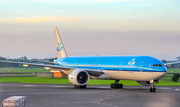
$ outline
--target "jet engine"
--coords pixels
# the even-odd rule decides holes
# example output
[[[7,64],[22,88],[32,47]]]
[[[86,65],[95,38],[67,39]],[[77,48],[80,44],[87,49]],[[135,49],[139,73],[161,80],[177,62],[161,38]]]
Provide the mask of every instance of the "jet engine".
[[[142,85],[145,86],[150,86],[150,84],[151,86],[150,81],[137,81],[137,83]]]
[[[81,69],[75,69],[75,70],[71,72],[68,76],[69,81],[73,84],[76,85],[80,85],[78,86],[82,85],[80,86],[85,85],[88,83],[90,77],[89,76],[89,75],[85,70]]]

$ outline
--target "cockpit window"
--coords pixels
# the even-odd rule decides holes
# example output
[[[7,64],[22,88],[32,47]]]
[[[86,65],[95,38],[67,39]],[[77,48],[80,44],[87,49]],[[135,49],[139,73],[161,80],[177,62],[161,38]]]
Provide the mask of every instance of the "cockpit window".
[[[153,64],[153,67],[164,67],[164,65],[162,64]]]

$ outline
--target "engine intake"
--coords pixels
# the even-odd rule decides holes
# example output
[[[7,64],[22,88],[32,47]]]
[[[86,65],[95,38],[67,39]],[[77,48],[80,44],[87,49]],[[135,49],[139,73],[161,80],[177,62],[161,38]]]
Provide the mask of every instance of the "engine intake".
[[[85,70],[79,69],[75,69],[77,70],[72,71],[68,76],[69,81],[73,84],[76,85],[86,85],[88,83],[89,79],[89,75]]]

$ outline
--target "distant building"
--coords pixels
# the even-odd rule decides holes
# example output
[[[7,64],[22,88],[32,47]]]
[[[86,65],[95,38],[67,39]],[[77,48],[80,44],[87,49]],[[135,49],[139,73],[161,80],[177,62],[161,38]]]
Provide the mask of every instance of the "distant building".
[[[180,56],[176,58],[179,62],[180,60]]]
[[[171,68],[173,66],[170,65],[166,65],[167,68]]]

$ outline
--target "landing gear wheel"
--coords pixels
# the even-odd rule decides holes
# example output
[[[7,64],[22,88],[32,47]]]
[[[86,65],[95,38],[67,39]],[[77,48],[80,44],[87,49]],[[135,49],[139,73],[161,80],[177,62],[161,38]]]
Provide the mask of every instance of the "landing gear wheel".
[[[74,85],[74,88],[79,88],[77,89],[82,88],[86,88],[86,85],[78,86],[80,85]]]
[[[80,86],[80,88],[86,88],[86,85],[82,85],[84,86]]]
[[[151,92],[156,92],[156,88],[152,88],[151,86],[150,91]]]
[[[79,86],[78,85],[74,85],[74,88],[79,88]]]
[[[152,92],[152,86],[150,89],[150,92]]]
[[[123,88],[123,84],[118,84],[118,88]]]
[[[114,88],[114,84],[111,84],[111,88]]]
[[[156,92],[156,89],[154,84],[154,80],[150,80],[151,85],[152,83],[150,90],[150,92]]]
[[[118,89],[122,89],[123,88],[123,84],[118,84],[119,80],[115,80],[115,83],[113,83],[109,86],[111,86],[111,88]]]
[[[118,89],[118,84],[114,84],[114,88],[117,89]]]

